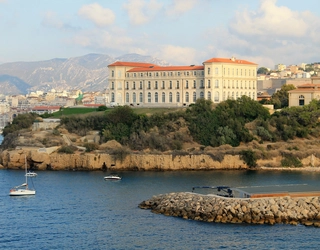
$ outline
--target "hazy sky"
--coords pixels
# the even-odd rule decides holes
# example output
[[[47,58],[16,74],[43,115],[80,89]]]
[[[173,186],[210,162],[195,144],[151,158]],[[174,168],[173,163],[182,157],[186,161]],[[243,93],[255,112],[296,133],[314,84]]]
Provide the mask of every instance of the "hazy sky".
[[[129,53],[134,53],[153,56],[166,61],[174,65],[185,65],[194,64],[199,65],[204,61],[213,57],[224,57],[228,58],[232,56],[257,63],[261,66],[272,67],[277,63],[290,64],[320,62],[320,0],[156,0],[0,0],[0,63],[22,61],[33,61],[46,60],[54,58],[67,58],[80,56],[90,53],[98,53],[114,56],[119,56]]]

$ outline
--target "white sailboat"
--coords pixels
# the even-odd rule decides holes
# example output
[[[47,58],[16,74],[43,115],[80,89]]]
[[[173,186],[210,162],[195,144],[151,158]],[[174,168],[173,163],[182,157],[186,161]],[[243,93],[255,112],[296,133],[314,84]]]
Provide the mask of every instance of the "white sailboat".
[[[25,176],[26,178],[25,183],[22,184],[11,189],[9,195],[12,196],[22,196],[31,195],[35,195],[36,191],[33,189],[29,189],[28,184],[27,166],[26,155],[25,158]]]

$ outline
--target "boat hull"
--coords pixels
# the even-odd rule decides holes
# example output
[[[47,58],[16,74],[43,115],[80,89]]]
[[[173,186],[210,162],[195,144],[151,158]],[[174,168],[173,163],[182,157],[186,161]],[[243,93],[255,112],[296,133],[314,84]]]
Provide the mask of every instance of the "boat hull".
[[[12,196],[20,196],[35,195],[36,193],[36,191],[34,190],[16,189],[18,190],[13,189],[12,191],[11,189],[9,195]]]

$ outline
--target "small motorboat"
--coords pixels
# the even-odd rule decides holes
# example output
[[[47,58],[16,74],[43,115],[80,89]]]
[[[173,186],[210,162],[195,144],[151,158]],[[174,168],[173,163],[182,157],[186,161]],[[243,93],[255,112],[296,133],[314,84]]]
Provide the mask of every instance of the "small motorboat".
[[[120,176],[111,174],[111,175],[106,176],[105,175],[104,180],[121,180],[121,177]]]
[[[37,173],[33,172],[29,172],[31,171],[27,172],[25,176],[30,177],[36,177],[37,175]]]

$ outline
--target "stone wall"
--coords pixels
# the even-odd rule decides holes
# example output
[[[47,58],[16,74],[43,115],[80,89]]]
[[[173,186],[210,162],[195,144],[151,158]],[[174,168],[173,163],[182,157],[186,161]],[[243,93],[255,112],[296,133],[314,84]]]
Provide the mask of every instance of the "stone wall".
[[[303,224],[309,226],[313,225],[320,228],[320,197],[304,197],[300,198],[280,197],[253,199],[245,199],[227,198],[214,195],[203,195],[192,193],[183,192],[181,193],[172,193],[155,196],[139,204],[139,207],[143,209],[151,209],[153,213],[163,214],[169,216],[175,216],[187,219],[209,222],[226,223],[268,224],[272,225],[276,223],[293,224],[291,225]]]

